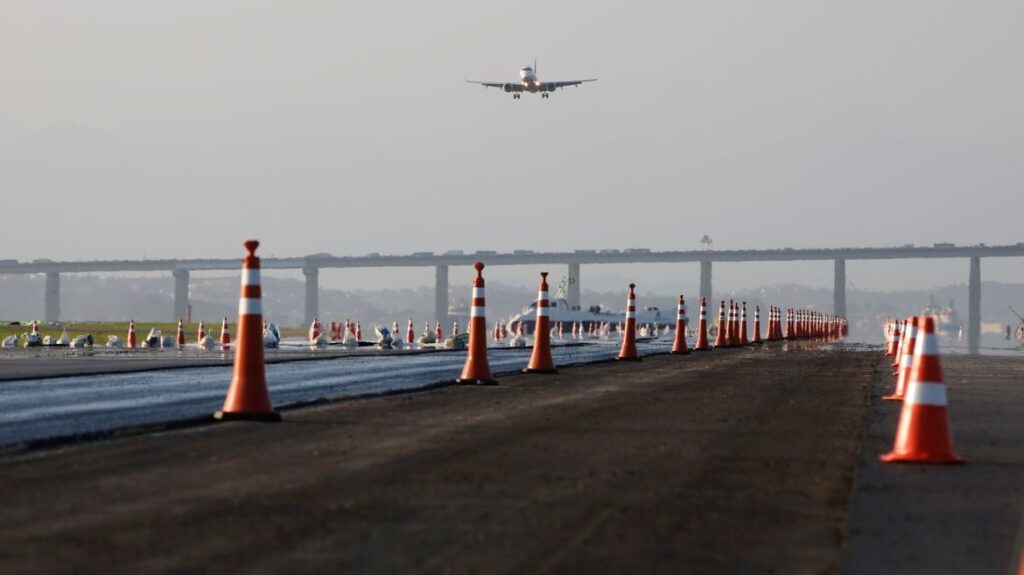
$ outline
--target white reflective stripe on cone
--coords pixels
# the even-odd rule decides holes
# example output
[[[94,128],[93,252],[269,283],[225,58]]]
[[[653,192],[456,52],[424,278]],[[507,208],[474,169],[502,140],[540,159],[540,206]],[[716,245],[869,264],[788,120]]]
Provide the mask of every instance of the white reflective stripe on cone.
[[[261,303],[261,298],[240,298],[239,303],[239,315],[253,315],[262,314]]]
[[[549,300],[549,292],[547,291],[539,291],[538,294],[538,300]]]
[[[921,355],[934,356],[939,356],[938,344],[935,335],[930,333],[925,335],[923,339],[918,339],[915,343],[915,351],[918,346],[922,346],[921,351]]]
[[[471,311],[470,317],[485,317],[485,306],[472,306]]]
[[[537,310],[537,317],[548,317],[549,315],[549,308],[547,307],[538,307]]]
[[[909,386],[904,401],[909,404],[920,405],[947,406],[946,388],[944,383],[924,382],[912,382]]]
[[[472,298],[476,299],[477,298],[485,298],[485,288],[481,287],[474,287],[472,290]]]
[[[243,286],[260,285],[260,268],[242,268],[241,282]]]

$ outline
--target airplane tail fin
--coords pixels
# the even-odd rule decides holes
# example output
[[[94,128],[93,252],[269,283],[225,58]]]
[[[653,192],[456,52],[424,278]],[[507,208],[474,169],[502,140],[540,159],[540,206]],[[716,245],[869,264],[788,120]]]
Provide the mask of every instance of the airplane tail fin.
[[[535,56],[534,61],[534,66],[533,68],[535,77],[539,78],[539,74],[537,70],[538,70],[537,65],[537,60]]]

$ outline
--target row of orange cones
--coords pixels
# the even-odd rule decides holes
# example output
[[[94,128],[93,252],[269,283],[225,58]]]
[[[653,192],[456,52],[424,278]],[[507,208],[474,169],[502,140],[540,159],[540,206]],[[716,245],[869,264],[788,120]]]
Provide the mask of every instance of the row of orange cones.
[[[223,320],[219,337],[219,343],[222,351],[226,351],[230,348],[231,338],[227,316]],[[130,320],[128,330],[125,347],[130,348],[134,348],[139,347],[134,320]],[[179,319],[177,325],[175,340],[178,348],[183,348],[186,344],[186,339],[183,320]],[[202,343],[207,336],[204,322],[200,321],[198,328],[197,339],[197,343]]]
[[[888,322],[885,327],[889,337],[886,355],[896,357],[894,362],[896,382],[894,392],[882,399],[903,402],[892,452],[879,456],[885,462],[961,463],[962,459],[956,456],[948,414],[948,403],[941,365],[933,316],[912,316],[900,322]]]
[[[848,325],[846,319],[836,315],[826,314],[809,310],[786,309],[786,322],[783,330],[781,307],[769,306],[768,328],[763,340],[761,335],[760,316],[760,306],[755,306],[752,337],[748,338],[747,308],[746,302],[736,303],[730,301],[727,314],[725,301],[720,301],[716,338],[713,347],[734,347],[773,341],[813,338],[836,339],[843,337],[848,334]],[[686,323],[686,308],[684,295],[680,295],[677,311],[677,322],[676,337],[673,347],[672,353],[687,353],[684,331]],[[706,299],[702,297],[697,334],[694,351],[709,351],[713,348],[708,341],[708,334],[706,308]]]
[[[261,304],[260,260],[254,253],[260,242],[248,239],[244,244],[249,253],[243,259],[241,293],[239,307],[238,336],[233,375],[223,409],[214,415],[219,419],[279,420],[280,416],[272,407],[265,378]],[[465,364],[457,383],[468,384],[494,384],[487,357],[487,339],[485,283],[482,273],[485,264],[478,262],[474,265],[477,274],[473,281],[470,313],[468,350]],[[845,335],[846,323],[845,318],[801,310],[788,310],[786,330],[782,332],[780,308],[771,308],[767,340],[818,337],[830,338]],[[524,373],[556,373],[551,353],[549,308],[551,304],[546,272],[541,274],[536,315],[535,339],[530,360]],[[732,321],[726,322],[723,302],[720,308],[718,346],[741,345],[761,342],[759,308],[755,308],[754,339],[746,342],[745,305],[732,305]],[[635,284],[630,284],[627,302],[625,330],[618,360],[640,360],[636,345],[636,307]],[[685,302],[681,295],[673,353],[685,353]],[[695,350],[711,350],[707,338],[706,301],[702,299],[701,314]]]

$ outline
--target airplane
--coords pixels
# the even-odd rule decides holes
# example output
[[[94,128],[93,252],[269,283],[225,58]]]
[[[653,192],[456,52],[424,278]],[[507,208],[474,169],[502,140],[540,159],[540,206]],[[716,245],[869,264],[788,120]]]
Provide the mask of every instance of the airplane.
[[[476,83],[488,88],[499,88],[508,93],[512,93],[513,99],[520,99],[522,92],[539,93],[543,99],[549,98],[552,91],[569,86],[578,86],[583,83],[596,81],[597,78],[580,80],[543,82],[538,79],[536,59],[533,66],[525,66],[519,70],[520,81],[518,83],[484,82],[466,79],[467,83]]]

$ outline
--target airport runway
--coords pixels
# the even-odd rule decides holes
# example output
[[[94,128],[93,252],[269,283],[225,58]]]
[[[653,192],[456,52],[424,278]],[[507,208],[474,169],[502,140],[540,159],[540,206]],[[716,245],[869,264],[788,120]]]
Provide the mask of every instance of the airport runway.
[[[282,423],[217,423],[8,454],[0,459],[0,549],[0,573],[85,571],[446,573],[1011,573],[1021,549],[1024,469],[1020,448],[1024,417],[1023,359],[957,356],[944,358],[957,449],[969,462],[961,467],[880,464],[876,456],[891,447],[899,405],[877,399],[892,388],[887,357],[837,346],[801,343],[676,356],[652,356],[638,364],[610,362],[568,368],[554,376],[507,376],[495,387],[444,386],[421,392],[352,399],[289,411]]]
[[[120,357],[81,359],[70,357],[37,362],[36,371],[52,376],[55,369],[109,371],[150,368],[156,370],[0,382],[0,446],[97,432],[126,427],[207,417],[222,406],[231,377],[230,361],[219,360],[219,354],[190,353],[176,359],[171,352],[144,359]],[[457,378],[467,355],[464,351],[407,352],[380,354],[364,348],[357,352],[327,351],[333,359],[272,363],[267,366],[267,378],[274,406],[281,407],[328,398],[377,394],[420,388]],[[569,365],[609,359],[617,355],[618,345],[614,340],[584,345],[553,347],[553,356],[557,365]],[[493,372],[516,371],[526,366],[531,350],[505,348],[493,348],[489,353]],[[642,354],[670,350],[671,340],[663,339],[639,345]],[[221,366],[160,369],[213,361]],[[295,359],[295,354],[288,352],[271,354],[275,358]],[[308,351],[295,353],[307,358],[315,355]],[[29,367],[19,368],[31,374]]]

